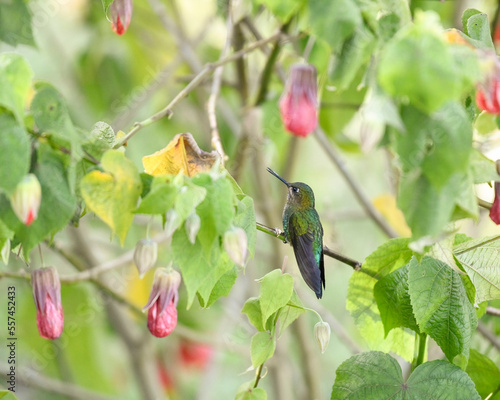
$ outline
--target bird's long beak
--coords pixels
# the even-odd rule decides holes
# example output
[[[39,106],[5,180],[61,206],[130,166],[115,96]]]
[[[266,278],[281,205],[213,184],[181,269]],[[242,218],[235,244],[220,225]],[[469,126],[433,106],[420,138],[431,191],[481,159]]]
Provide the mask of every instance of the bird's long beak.
[[[274,171],[268,167],[267,170],[270,173],[280,180],[288,187],[291,185]]]

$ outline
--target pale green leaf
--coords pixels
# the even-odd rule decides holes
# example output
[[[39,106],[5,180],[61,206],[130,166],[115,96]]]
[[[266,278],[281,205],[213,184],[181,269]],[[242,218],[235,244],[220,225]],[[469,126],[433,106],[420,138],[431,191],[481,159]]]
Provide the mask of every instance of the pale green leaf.
[[[26,2],[22,0],[3,1],[0,10],[0,40],[12,46],[16,46],[19,44],[24,44],[32,46],[35,46],[32,29],[32,15]]]
[[[253,297],[247,300],[243,306],[242,313],[246,314],[250,323],[257,328],[257,330],[262,332],[265,331],[263,322],[261,309],[260,302],[259,298]]]
[[[293,292],[293,277],[288,274],[282,274],[280,269],[276,269],[267,274],[262,278],[261,285],[260,298],[259,296],[262,315],[262,320],[264,325],[265,325],[269,317],[287,304],[291,297]]]
[[[470,165],[473,177],[474,183],[476,184],[500,180],[500,177],[497,172],[495,162],[485,156],[480,152],[476,149],[472,149],[471,154],[470,161]]]
[[[257,367],[273,356],[275,350],[276,344],[276,340],[272,335],[267,332],[258,332],[252,337],[251,346],[251,354],[252,366]]]
[[[213,288],[211,292],[208,300],[205,305],[205,307],[210,307],[215,301],[224,296],[228,296],[230,292],[234,285],[238,275],[238,268],[234,265],[233,268],[222,275]]]
[[[126,158],[123,152],[116,150],[109,150],[102,156],[101,165],[104,171],[93,171],[86,175],[82,178],[80,187],[82,196],[89,210],[93,212],[111,228],[112,232],[117,234],[122,245],[133,221],[134,214],[139,196],[141,192],[142,184],[136,167],[132,161]]]
[[[253,387],[256,380],[253,380],[244,384],[239,388],[234,400],[267,400],[267,394],[264,389],[258,387],[256,388]]]
[[[174,206],[178,193],[178,188],[172,181],[171,176],[154,176],[151,182],[150,189],[147,194],[142,200],[139,206],[135,211],[136,213],[151,214],[157,214],[161,215],[165,213]]]
[[[292,323],[306,311],[303,307],[304,306],[294,290],[291,297],[287,305],[282,308],[279,314],[279,330],[280,334]]]
[[[469,361],[467,365],[466,371],[474,383],[479,394],[483,399],[500,387],[500,371],[493,361],[486,356],[471,348],[470,353]]]

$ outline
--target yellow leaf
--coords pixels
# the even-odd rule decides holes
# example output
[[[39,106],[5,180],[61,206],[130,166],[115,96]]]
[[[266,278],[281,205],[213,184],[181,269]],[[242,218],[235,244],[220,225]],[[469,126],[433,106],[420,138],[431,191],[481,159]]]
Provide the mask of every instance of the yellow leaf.
[[[201,172],[208,172],[219,157],[217,152],[213,151],[209,153],[200,149],[193,137],[190,133],[183,133],[175,136],[171,142],[163,149],[151,155],[143,157],[142,161],[146,173],[154,176],[167,174],[176,175],[181,172],[188,176],[193,176]]]
[[[406,222],[403,214],[401,210],[397,208],[396,203],[394,196],[388,194],[384,194],[377,197],[372,201],[375,207],[395,230],[400,236],[405,237],[411,237],[411,231]]]
[[[136,167],[133,162],[126,158],[122,151],[114,150],[110,150],[103,154],[101,162],[102,167],[105,172],[97,171],[93,171],[83,177],[81,183],[81,193],[87,207],[109,226],[119,237],[122,245],[133,220],[138,199],[142,189],[142,185],[139,174]]]

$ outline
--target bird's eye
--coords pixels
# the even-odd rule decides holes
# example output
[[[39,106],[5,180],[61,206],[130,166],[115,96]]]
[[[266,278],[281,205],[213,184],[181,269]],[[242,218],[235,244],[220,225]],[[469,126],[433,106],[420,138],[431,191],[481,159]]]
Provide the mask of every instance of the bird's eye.
[[[295,193],[299,193],[299,191],[300,191],[298,187],[292,187],[293,192]]]

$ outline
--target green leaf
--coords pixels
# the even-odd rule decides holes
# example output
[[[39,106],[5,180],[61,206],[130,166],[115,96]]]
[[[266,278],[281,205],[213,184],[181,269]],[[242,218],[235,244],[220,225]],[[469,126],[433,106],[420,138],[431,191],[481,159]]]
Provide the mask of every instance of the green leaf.
[[[472,175],[474,178],[474,183],[482,183],[500,180],[500,176],[498,175],[495,163],[476,149],[472,149],[470,160],[470,164]]]
[[[30,164],[30,144],[27,133],[10,115],[2,114],[0,117],[0,149],[4,149],[0,153],[0,165],[5,167],[0,169],[0,190],[4,190],[9,195],[13,193],[17,185],[28,172]]]
[[[142,200],[135,212],[137,213],[150,214],[165,214],[169,209],[173,208],[178,192],[178,188],[172,181],[171,176],[155,176],[151,182],[150,189],[147,194]]]
[[[315,0],[311,0],[307,2],[309,14],[309,23],[311,31],[320,38],[326,41],[331,47],[334,52],[340,51],[341,47],[345,40],[352,36],[358,27],[363,25],[362,17],[359,9],[356,3],[352,0],[339,0],[333,1]]]
[[[305,0],[257,0],[257,3],[265,5],[277,18],[284,22],[288,21],[289,19],[301,9],[305,2]]]
[[[242,228],[245,230],[247,237],[247,245],[250,257],[253,257],[255,253],[256,239],[257,234],[256,225],[256,219],[253,199],[249,196],[245,196],[239,200],[237,205],[235,218],[234,219],[234,225]]]
[[[454,254],[471,280],[476,290],[474,303],[478,304],[488,300],[500,299],[500,266],[498,262],[500,251],[500,236],[494,236],[485,238],[470,240],[455,247]]]
[[[88,138],[85,142],[83,146],[84,150],[90,154],[97,159],[100,160],[104,152],[111,149],[115,143],[115,134],[112,127],[104,122],[97,122],[91,130]]]
[[[252,337],[251,346],[251,354],[252,366],[256,367],[262,364],[267,360],[273,356],[275,350],[276,344],[275,338],[266,332],[258,332]]]
[[[204,280],[198,288],[198,293],[202,300],[200,304],[205,307],[208,307],[208,302],[211,297],[214,288],[221,278],[227,273],[233,270],[234,264],[229,258],[229,256],[225,253],[218,252],[214,251],[211,263],[212,264],[210,273],[206,275]]]
[[[205,198],[207,191],[204,187],[201,187],[196,185],[190,181],[186,180],[183,186],[180,188],[179,193],[175,201],[175,209],[179,214],[182,220],[185,220]]]
[[[282,308],[279,314],[279,330],[280,334],[285,331],[286,328],[292,323],[301,315],[307,311],[302,307],[304,306],[294,290],[291,297],[287,305]]]
[[[42,190],[42,196],[41,203],[37,219],[29,226],[23,225],[14,214],[7,199],[0,200],[0,217],[10,229],[15,232],[15,242],[20,242],[23,247],[23,253],[28,259],[30,250],[42,241],[51,235],[53,235],[65,227],[73,215],[76,207],[76,200],[69,187],[66,172],[66,167],[63,162],[58,153],[45,144],[41,144],[38,150],[38,160],[34,172],[40,182]]]
[[[32,46],[35,46],[32,30],[32,16],[26,3],[22,0],[10,0],[12,1],[2,2],[2,6],[0,9],[0,40],[12,46],[16,46],[19,44],[24,44]]]
[[[238,268],[233,265],[233,268],[222,275],[213,288],[211,292],[208,300],[205,305],[205,307],[209,307],[216,302],[215,301],[224,296],[228,296],[231,290],[234,285],[238,275]]]
[[[414,331],[418,334],[420,331],[414,316],[408,290],[408,280],[409,266],[407,264],[381,279],[375,285],[374,294],[380,313],[381,318],[384,325],[385,335],[387,336],[391,329],[399,327],[405,327]]]
[[[469,301],[463,284],[459,274],[446,264],[430,257],[424,257],[420,263],[414,258],[409,264],[409,291],[415,317],[421,331],[430,335],[441,348],[447,357],[451,361],[458,355],[468,358],[471,337],[477,326],[477,320],[475,310]]]
[[[5,391],[1,390],[3,391],[0,391],[0,399],[5,400],[18,400],[18,399],[12,392],[7,390]]]
[[[408,98],[411,104],[425,112],[430,113],[437,110],[446,102],[453,99],[459,99],[470,87],[464,87],[461,79],[462,73],[456,63],[449,46],[443,40],[439,33],[440,25],[436,20],[437,16],[431,12],[421,12],[416,14],[416,23],[408,26],[387,43],[378,63],[378,76],[379,82],[383,89],[393,96]]]
[[[262,320],[264,325],[265,325],[269,317],[287,304],[291,297],[293,292],[293,277],[288,274],[282,274],[280,269],[276,269],[267,274],[262,278],[261,285],[260,298],[259,296],[262,315]]]
[[[409,239],[392,239],[383,244],[367,257],[363,264],[363,269],[368,273],[354,272],[350,278],[347,297],[347,308],[351,314],[359,331],[370,348],[385,351],[392,351],[400,355],[408,361],[413,357],[412,347],[414,342],[414,334],[399,328],[392,329],[385,338],[384,328],[374,295],[374,288],[377,281],[372,275],[380,279],[408,263],[412,256],[412,252],[408,247]]]
[[[239,388],[235,398],[235,400],[267,400],[267,394],[264,389],[260,388],[254,388],[254,380],[244,384]]]
[[[400,367],[397,361],[389,355],[379,352],[369,352],[356,355],[343,362],[336,371],[336,377],[331,396],[331,400],[402,400],[406,399],[419,400],[445,400],[449,399],[460,400],[481,400],[475,388],[474,384],[466,373],[459,368],[445,361],[438,360],[425,363],[417,367],[405,383]]]
[[[260,302],[259,298],[253,297],[247,300],[243,306],[242,313],[246,314],[248,318],[250,323],[257,328],[257,330],[262,332],[265,331],[263,322],[261,309]]]
[[[476,13],[470,16],[467,20],[467,33],[471,38],[481,42],[489,48],[494,49],[494,47],[491,35],[488,18],[486,14],[482,13]]]
[[[18,54],[10,53],[4,53],[0,55],[0,105],[12,112],[21,126],[24,126],[24,118],[28,92],[31,86],[31,81],[33,77],[33,73],[30,67],[24,58]],[[10,6],[2,3],[2,11],[0,11],[0,40],[1,38],[3,7],[8,7]]]
[[[7,241],[13,239],[14,235],[14,232],[10,229],[8,227],[1,219],[0,222],[0,251],[2,250],[4,246]]]
[[[467,22],[469,18],[477,14],[481,14],[481,12],[479,10],[471,8],[464,10],[461,20],[462,22],[463,31],[466,35],[470,36],[467,26]]]
[[[107,17],[108,10],[110,6],[113,2],[115,0],[102,0],[102,4],[106,15]]]
[[[500,371],[493,361],[486,356],[471,348],[470,353],[469,362],[467,365],[466,371],[474,383],[479,394],[483,399],[496,390],[500,385]]]
[[[88,208],[93,212],[111,228],[112,232],[117,234],[122,245],[133,221],[134,213],[141,190],[142,186],[138,171],[136,167],[132,161],[126,158],[123,152],[116,150],[109,150],[102,156],[101,165],[104,171],[93,171],[86,175],[82,178],[80,187],[82,196]]]

